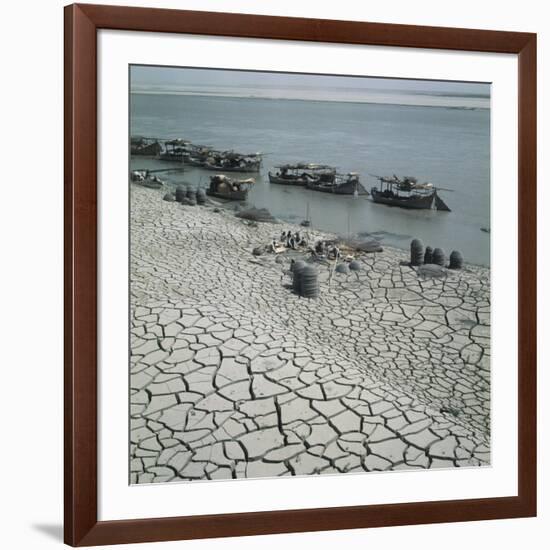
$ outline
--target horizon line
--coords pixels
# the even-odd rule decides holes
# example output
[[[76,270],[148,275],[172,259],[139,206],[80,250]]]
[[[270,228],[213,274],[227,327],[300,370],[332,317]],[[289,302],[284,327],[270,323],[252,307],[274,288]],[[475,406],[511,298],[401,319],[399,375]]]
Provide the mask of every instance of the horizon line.
[[[252,95],[232,95],[220,93],[212,93],[188,91],[146,90],[129,90],[130,95],[157,95],[180,96],[188,96],[218,98],[241,99],[274,100],[313,102],[343,103],[356,104],[389,105],[407,107],[428,107],[463,110],[490,110],[490,104],[487,106],[445,105],[418,103],[397,103],[393,101],[380,101],[352,99],[348,100],[344,99],[314,98],[315,99],[280,97],[271,97]],[[446,96],[427,94],[412,94],[415,95],[430,95],[434,97],[468,97],[476,99],[491,99],[490,96],[464,96],[460,95]]]

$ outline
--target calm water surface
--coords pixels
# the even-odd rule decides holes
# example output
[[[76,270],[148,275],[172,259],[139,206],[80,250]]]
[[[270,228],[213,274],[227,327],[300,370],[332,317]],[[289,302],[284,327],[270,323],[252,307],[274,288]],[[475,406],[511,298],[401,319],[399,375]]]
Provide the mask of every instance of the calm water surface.
[[[165,138],[181,137],[202,144],[245,152],[266,152],[261,173],[255,175],[257,182],[248,196],[248,203],[260,207],[267,207],[276,217],[295,222],[304,219],[308,204],[313,226],[336,233],[369,233],[388,245],[407,248],[412,237],[421,238],[426,245],[443,247],[448,254],[453,249],[461,250],[467,262],[490,265],[490,235],[479,230],[490,225],[490,111],[486,109],[467,110],[453,108],[267,99],[142,94],[131,94],[131,134]],[[440,193],[453,212],[413,211],[374,204],[368,198],[339,196],[269,184],[267,173],[274,165],[296,161],[325,163],[337,166],[341,172],[359,171],[362,183],[368,190],[378,182],[371,174],[390,175],[411,175],[452,191]],[[172,173],[161,177],[172,183],[186,182],[206,187],[212,172],[185,166],[185,173]],[[174,167],[173,163],[135,157],[131,161],[133,168],[153,168]]]

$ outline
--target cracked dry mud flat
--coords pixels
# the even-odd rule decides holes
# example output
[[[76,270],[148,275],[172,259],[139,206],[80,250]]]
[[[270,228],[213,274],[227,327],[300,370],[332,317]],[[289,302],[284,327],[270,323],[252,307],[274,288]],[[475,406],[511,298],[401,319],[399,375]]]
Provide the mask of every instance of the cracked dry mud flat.
[[[255,259],[250,250],[293,226],[265,224],[250,228],[228,211],[214,212],[212,207],[187,206],[161,201],[162,193],[132,185],[131,196],[131,483],[342,473],[387,470],[483,466],[490,464],[490,270],[472,265],[443,279],[421,279],[411,267],[400,265],[409,255],[394,248],[359,257],[363,271],[346,275],[336,274],[328,290],[328,268],[320,267],[321,295],[316,301],[300,298],[287,289],[289,263],[277,263],[272,254]],[[311,237],[324,235],[312,229]]]

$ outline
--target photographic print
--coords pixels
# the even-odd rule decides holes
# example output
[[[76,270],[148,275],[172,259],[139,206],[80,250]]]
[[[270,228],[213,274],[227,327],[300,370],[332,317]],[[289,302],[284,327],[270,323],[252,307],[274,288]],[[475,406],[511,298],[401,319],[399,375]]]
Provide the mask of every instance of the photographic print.
[[[131,65],[130,70],[129,178],[130,216],[129,344],[130,348],[130,484],[140,484],[417,470],[485,467],[491,465],[490,218],[490,83],[481,83]]]

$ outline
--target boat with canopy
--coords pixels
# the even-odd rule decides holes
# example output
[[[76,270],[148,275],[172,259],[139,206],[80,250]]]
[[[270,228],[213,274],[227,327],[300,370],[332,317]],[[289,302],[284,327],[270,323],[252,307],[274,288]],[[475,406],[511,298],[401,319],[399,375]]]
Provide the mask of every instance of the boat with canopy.
[[[434,209],[442,211],[451,211],[450,209],[437,193],[438,189],[430,182],[419,183],[415,177],[407,176],[400,178],[394,174],[392,177],[378,176],[374,176],[379,180],[380,185],[371,188],[371,197],[373,202],[390,206],[394,206],[411,209]]]

